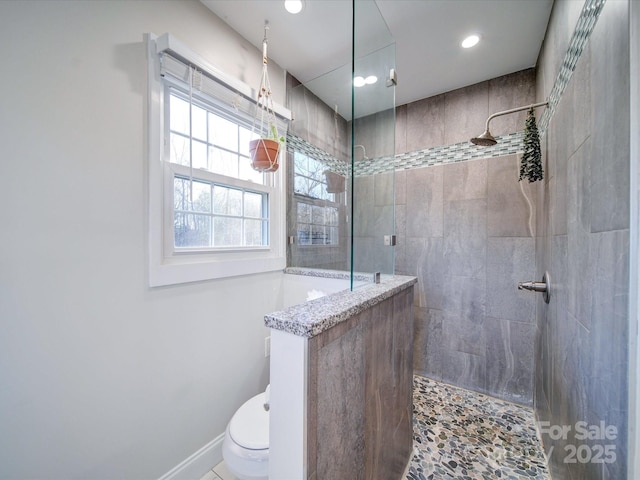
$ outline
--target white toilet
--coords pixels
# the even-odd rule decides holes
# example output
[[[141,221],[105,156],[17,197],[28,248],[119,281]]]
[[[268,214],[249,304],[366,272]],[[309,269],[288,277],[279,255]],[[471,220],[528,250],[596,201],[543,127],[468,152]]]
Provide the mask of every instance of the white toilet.
[[[268,480],[269,438],[269,385],[266,391],[253,397],[244,403],[236,412],[227,426],[222,451],[224,460],[230,472],[234,474],[239,480]]]

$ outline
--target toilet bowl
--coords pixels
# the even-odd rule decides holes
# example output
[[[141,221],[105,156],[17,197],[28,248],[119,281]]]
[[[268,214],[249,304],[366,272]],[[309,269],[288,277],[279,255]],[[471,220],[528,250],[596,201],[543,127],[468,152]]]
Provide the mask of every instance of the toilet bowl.
[[[265,392],[257,395],[245,402],[236,412],[227,426],[222,451],[224,460],[230,472],[240,480],[268,480],[269,438],[269,385]]]

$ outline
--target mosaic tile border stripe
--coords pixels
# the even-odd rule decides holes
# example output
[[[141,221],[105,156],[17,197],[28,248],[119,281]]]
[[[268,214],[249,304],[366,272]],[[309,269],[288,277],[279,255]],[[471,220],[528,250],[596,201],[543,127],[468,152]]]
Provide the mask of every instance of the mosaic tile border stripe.
[[[479,147],[468,141],[454,144],[441,146],[400,154],[393,157],[382,157],[369,160],[358,161],[355,167],[356,175],[371,175],[389,172],[395,170],[403,170],[484,158],[502,156],[515,154],[523,151],[524,132],[517,132],[497,137],[498,144],[491,147]]]
[[[339,174],[346,176],[350,174],[350,163],[345,160],[340,160],[296,135],[289,133],[287,135],[287,146],[294,151],[298,151],[323,163],[327,169]]]
[[[550,121],[553,116],[564,91],[567,86],[574,71],[577,63],[592,32],[602,10],[606,0],[586,0],[577,22],[576,27],[570,40],[568,48],[548,99],[549,104],[541,117],[538,125],[541,136],[545,134]]]
[[[396,155],[357,161],[354,167],[356,177],[390,172],[396,170],[401,170],[491,157],[495,157],[515,154],[523,151],[523,144],[524,132],[517,132],[497,137],[498,144],[491,147],[479,147],[469,142],[463,142],[455,144],[434,147]],[[290,147],[323,162],[329,170],[346,176],[350,174],[350,167],[348,163],[339,160],[297,136],[288,133],[287,142]]]

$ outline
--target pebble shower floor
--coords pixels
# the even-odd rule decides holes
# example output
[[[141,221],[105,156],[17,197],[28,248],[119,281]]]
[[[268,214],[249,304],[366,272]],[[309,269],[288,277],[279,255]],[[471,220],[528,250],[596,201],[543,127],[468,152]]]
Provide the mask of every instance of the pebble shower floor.
[[[434,381],[420,376],[414,376],[413,409],[414,450],[406,480],[494,480],[498,479],[513,480],[549,480],[546,462],[536,430],[534,416],[531,409],[477,393]]]

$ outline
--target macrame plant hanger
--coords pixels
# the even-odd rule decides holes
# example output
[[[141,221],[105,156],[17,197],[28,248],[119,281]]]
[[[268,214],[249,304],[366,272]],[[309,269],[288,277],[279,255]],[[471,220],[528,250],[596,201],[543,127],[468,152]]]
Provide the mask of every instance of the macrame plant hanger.
[[[271,88],[268,73],[267,43],[268,22],[265,21],[263,45],[263,63],[261,81],[258,92],[257,107],[252,129],[252,136],[256,133],[262,137],[250,142],[251,164],[253,169],[262,172],[273,172],[277,170],[279,166],[278,162],[280,145],[285,139],[278,134],[276,117],[274,111]]]

